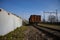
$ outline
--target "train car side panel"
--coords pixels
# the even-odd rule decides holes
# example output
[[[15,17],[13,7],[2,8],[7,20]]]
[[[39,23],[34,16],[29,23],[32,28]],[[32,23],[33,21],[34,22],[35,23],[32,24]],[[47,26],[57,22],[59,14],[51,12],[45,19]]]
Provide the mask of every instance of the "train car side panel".
[[[41,16],[39,15],[31,15],[29,19],[29,23],[40,23],[41,21]]]

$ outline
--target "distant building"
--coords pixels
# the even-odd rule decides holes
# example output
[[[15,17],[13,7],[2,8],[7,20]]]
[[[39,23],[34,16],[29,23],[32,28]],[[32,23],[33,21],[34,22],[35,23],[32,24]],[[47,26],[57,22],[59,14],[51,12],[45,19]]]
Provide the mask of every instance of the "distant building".
[[[57,22],[57,20],[56,16],[52,15],[49,15],[48,20],[50,22]]]
[[[21,17],[20,17],[16,15],[6,11],[0,8],[0,35],[4,35],[10,32],[11,31],[12,31],[18,27],[21,27],[22,25],[22,21]]]

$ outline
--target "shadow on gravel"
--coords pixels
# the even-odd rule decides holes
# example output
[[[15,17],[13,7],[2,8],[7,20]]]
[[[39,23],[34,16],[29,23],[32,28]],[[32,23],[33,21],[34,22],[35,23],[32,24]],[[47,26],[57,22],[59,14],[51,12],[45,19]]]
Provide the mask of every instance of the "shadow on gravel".
[[[31,26],[33,24],[26,24],[23,26]]]

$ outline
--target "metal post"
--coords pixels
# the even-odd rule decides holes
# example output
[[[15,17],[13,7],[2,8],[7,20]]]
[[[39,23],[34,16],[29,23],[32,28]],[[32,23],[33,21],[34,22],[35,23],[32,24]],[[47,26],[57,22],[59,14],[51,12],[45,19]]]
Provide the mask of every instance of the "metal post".
[[[51,17],[53,16],[51,16],[52,12],[49,12]],[[52,24],[52,19],[51,22]]]
[[[56,10],[56,15],[57,21],[58,23],[58,17],[57,8]]]
[[[43,16],[44,16],[43,20],[45,23],[45,12],[43,12]]]

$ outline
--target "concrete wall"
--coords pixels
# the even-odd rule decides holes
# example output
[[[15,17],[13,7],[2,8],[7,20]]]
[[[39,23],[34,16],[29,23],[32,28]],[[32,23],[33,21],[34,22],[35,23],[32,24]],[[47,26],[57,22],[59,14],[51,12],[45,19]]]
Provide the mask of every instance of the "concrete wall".
[[[2,9],[2,11],[0,11],[0,35],[4,35],[17,28],[18,27],[22,26],[22,19],[10,13],[8,15],[8,12],[7,12]]]

